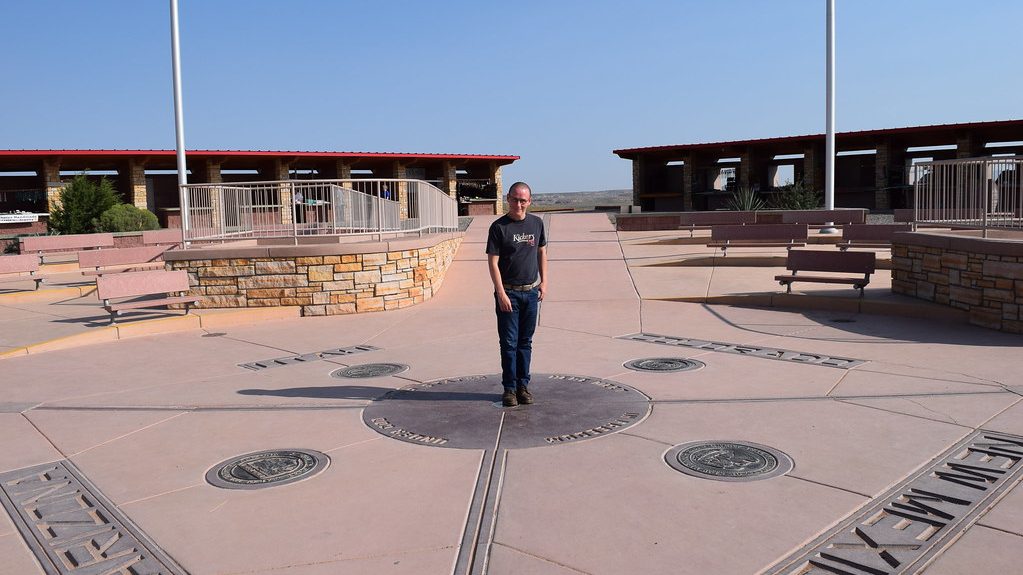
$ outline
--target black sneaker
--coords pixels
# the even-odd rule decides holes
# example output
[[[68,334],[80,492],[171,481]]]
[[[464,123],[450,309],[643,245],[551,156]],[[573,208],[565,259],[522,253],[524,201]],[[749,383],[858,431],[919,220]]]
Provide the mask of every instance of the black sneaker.
[[[502,396],[502,400],[503,406],[508,407],[513,407],[518,405],[518,400],[516,392],[513,390],[506,388]]]
[[[532,404],[534,401],[533,397],[526,386],[518,386],[515,394],[517,398],[518,403],[526,405]]]

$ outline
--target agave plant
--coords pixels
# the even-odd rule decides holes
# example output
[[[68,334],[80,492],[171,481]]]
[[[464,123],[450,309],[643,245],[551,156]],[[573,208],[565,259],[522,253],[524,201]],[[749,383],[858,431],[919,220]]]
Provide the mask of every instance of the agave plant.
[[[750,186],[739,186],[737,190],[732,193],[727,205],[730,210],[737,211],[756,211],[764,209],[766,205],[754,188]]]

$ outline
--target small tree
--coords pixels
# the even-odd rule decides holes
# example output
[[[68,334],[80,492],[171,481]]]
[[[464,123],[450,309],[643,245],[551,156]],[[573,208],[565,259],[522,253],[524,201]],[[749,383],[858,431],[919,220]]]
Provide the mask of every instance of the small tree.
[[[160,228],[157,216],[148,210],[139,208],[131,204],[118,204],[103,212],[95,223],[95,230],[102,232],[123,232],[153,230]]]
[[[820,192],[814,190],[808,187],[801,181],[795,183],[786,185],[782,187],[780,192],[772,200],[771,205],[772,209],[789,210],[815,209],[821,207],[823,196]]]
[[[85,174],[78,174],[60,193],[60,205],[51,211],[48,224],[50,229],[60,234],[69,234],[90,233],[95,231],[94,222],[107,210],[120,202],[110,181],[104,177],[97,183],[90,181]]]

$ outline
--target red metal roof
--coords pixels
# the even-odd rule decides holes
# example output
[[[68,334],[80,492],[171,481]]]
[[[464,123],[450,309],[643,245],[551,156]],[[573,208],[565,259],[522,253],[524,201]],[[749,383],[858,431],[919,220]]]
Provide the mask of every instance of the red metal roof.
[[[1007,120],[946,124],[929,125],[843,132],[837,132],[835,137],[851,138],[881,136],[892,136],[905,135],[923,132],[962,129],[973,129],[1018,127],[1023,128],[1023,120]],[[824,139],[825,133],[766,138],[715,142],[711,142],[618,149],[612,151],[617,155],[624,158],[640,153],[653,152],[679,151],[703,148],[740,146],[762,144],[790,143],[802,140]]]
[[[509,155],[449,154],[431,153],[367,152],[290,151],[252,150],[187,150],[186,155],[199,156],[214,155],[221,156],[258,157],[287,156],[328,158],[333,157],[433,159],[453,159],[462,160],[467,159],[512,162],[521,158],[519,156]],[[174,156],[177,150],[103,150],[71,149],[69,150],[0,150],[0,156],[145,156]]]

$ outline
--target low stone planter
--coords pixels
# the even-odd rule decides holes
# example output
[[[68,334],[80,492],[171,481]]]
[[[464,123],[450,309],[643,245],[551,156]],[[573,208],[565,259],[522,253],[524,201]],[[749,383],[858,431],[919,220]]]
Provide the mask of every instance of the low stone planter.
[[[979,231],[917,232],[894,233],[892,248],[892,292],[899,293],[968,311],[971,324],[1012,333],[1023,333],[1023,235],[1018,232],[989,232],[989,238],[982,238]]]
[[[446,233],[408,239],[341,243],[338,237],[320,238],[320,242],[300,245],[261,245],[255,241],[169,251],[164,256],[171,269],[188,271],[192,288],[189,294],[200,296],[199,308],[228,308],[286,306],[300,306],[304,316],[337,315],[404,308],[430,299],[438,289],[463,237],[463,233]]]

